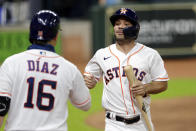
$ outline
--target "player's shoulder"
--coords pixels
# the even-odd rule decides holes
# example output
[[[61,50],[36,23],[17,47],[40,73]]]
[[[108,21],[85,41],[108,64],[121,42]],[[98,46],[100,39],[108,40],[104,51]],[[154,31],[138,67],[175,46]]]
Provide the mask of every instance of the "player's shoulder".
[[[106,47],[102,48],[100,48],[100,49],[96,51],[95,55],[105,55],[110,53],[110,48],[115,46],[115,44],[113,44]]]
[[[23,52],[19,52],[21,53],[17,53],[7,57],[4,62],[7,62],[12,63],[12,62],[21,60],[21,56],[25,53]]]
[[[37,58],[38,57],[42,57],[54,59],[53,58],[55,59],[55,62],[60,63],[58,64],[69,66],[70,68],[72,68],[70,67],[75,68],[75,65],[69,61],[65,59],[65,58],[61,56],[56,53],[47,51],[47,56],[41,55],[37,53],[41,51],[38,50],[27,50],[19,53],[17,53],[6,58],[5,61],[11,63],[19,63],[27,59],[35,57]]]
[[[78,68],[77,67],[75,64],[68,60],[62,57],[61,58],[62,64],[63,64],[68,67],[74,69],[74,70]]]
[[[143,48],[143,51],[148,54],[153,55],[158,55],[159,54],[158,51],[150,47],[140,43],[137,43],[137,46],[141,46],[139,47]]]
[[[66,74],[66,78],[70,78],[68,79],[73,80],[75,77],[76,76],[79,74],[81,74],[80,70],[78,68],[75,64],[68,60],[64,58],[62,58],[62,62],[60,66],[61,71],[65,73],[63,74]]]
[[[65,58],[61,56],[60,57],[59,55],[58,60],[56,60],[56,64],[57,62],[59,64],[62,71],[65,72],[70,72],[67,74],[72,74],[78,71],[79,71],[79,70],[75,64]]]
[[[105,48],[101,48],[99,49],[94,53],[97,54],[102,54],[105,50]]]

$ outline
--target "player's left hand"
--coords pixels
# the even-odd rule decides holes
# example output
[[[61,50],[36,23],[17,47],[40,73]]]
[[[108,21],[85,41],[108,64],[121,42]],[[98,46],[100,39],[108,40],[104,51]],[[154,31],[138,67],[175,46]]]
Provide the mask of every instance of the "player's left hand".
[[[84,79],[86,86],[90,89],[94,88],[97,82],[96,78],[91,74],[84,74]]]
[[[134,84],[131,89],[134,96],[141,95],[141,96],[145,96],[146,94],[146,92],[144,84],[143,84],[140,82],[136,83],[135,82],[135,86]]]

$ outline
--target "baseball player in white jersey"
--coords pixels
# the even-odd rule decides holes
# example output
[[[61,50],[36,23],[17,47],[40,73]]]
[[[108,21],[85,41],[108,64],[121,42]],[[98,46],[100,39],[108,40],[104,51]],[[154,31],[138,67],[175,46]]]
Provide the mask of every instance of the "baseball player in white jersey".
[[[54,131],[58,130],[67,131],[67,125],[66,121],[68,116],[67,102],[70,98],[71,103],[76,107],[82,110],[86,111],[90,108],[91,104],[91,98],[89,90],[86,86],[82,75],[75,65],[66,60],[62,57],[55,53],[54,47],[56,44],[60,22],[60,20],[56,13],[48,10],[42,10],[35,14],[31,21],[30,30],[30,40],[32,44],[29,46],[28,50],[18,54],[12,56],[7,58],[2,65],[0,69],[0,116],[1,122],[8,111],[8,115],[5,130],[32,130],[30,131],[39,130],[49,130]]]
[[[109,46],[105,48],[98,50],[93,57],[86,66],[84,76],[85,82],[88,88],[91,89],[95,86],[97,81],[102,77],[104,86],[102,100],[102,105],[106,112],[105,127],[105,131],[147,131],[147,129],[138,107],[136,104],[135,95],[139,95],[143,96],[146,108],[150,121],[151,125],[153,126],[150,115],[150,94],[156,94],[166,90],[167,88],[168,75],[164,67],[163,61],[158,52],[153,49],[146,46],[135,41],[137,39],[140,27],[138,22],[138,18],[134,11],[130,9],[126,8],[121,8],[114,13],[110,18],[111,23],[114,27],[114,31],[116,43]],[[129,89],[130,84],[122,68],[127,65],[132,65],[136,77],[141,83],[136,85],[131,88],[132,90]]]

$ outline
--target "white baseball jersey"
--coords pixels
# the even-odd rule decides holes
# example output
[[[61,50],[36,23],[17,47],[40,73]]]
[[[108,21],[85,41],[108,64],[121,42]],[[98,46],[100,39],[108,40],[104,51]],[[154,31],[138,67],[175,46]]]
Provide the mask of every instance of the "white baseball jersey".
[[[132,65],[136,78],[144,84],[149,83],[153,81],[168,81],[168,75],[164,67],[163,61],[157,51],[142,44],[137,43],[133,48],[127,55],[123,53],[116,48],[116,44],[113,44],[108,47],[98,50],[92,58],[87,65],[85,69],[85,73],[89,73],[95,76],[96,79],[100,79],[102,76],[104,86],[102,100],[102,105],[106,110],[114,112],[120,116],[129,117],[133,116],[140,113],[139,109],[136,105],[132,94],[129,88],[129,82],[123,70],[123,66]],[[149,111],[150,107],[150,96],[144,98],[147,111]]]
[[[85,84],[82,76],[80,72],[76,66],[64,59],[64,58],[53,52],[44,50],[36,49],[32,49],[12,56],[6,59],[2,65],[0,69],[0,96],[7,96],[11,98],[10,108],[8,114],[5,130],[60,130],[67,131],[67,124],[66,122],[68,114],[67,104],[67,100],[70,99],[73,105],[81,109],[88,109],[91,103],[91,99],[89,91]]]

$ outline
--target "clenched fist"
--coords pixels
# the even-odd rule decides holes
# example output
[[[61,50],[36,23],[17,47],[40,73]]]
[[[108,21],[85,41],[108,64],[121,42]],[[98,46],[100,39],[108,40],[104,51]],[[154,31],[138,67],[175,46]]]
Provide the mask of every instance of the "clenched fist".
[[[89,73],[84,73],[84,79],[86,86],[90,89],[94,88],[97,82],[96,78],[91,74]]]

